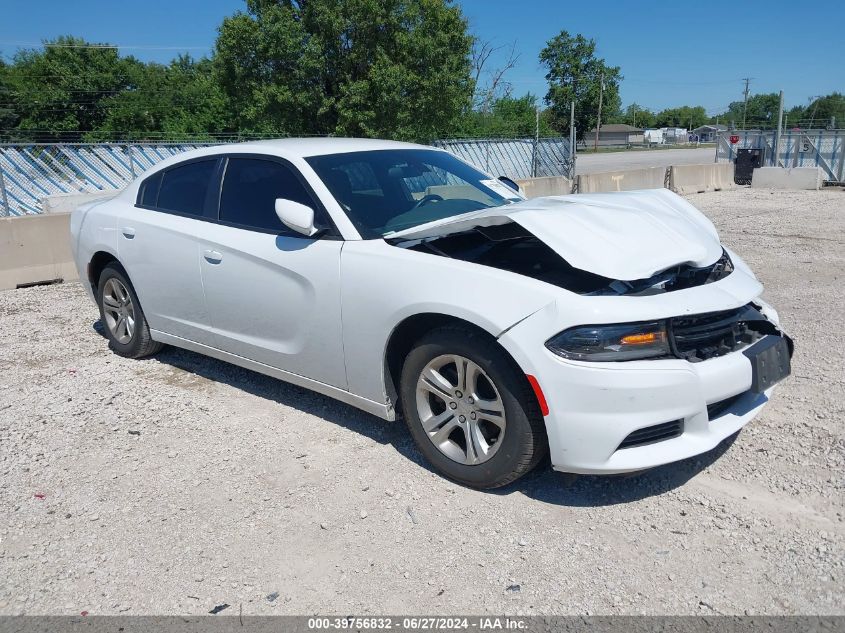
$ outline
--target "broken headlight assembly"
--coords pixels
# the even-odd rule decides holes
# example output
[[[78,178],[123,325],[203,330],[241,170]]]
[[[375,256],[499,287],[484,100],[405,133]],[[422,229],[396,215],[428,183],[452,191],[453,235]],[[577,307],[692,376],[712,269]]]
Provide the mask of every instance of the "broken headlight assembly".
[[[549,339],[545,344],[550,351],[566,359],[584,361],[623,361],[671,356],[665,321],[644,322],[621,324],[578,326],[570,328]]]

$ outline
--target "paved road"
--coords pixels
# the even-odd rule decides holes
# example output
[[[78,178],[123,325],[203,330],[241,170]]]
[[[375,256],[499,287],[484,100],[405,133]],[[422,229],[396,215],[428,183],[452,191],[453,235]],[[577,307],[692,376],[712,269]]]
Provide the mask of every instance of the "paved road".
[[[710,147],[691,149],[645,150],[635,150],[623,152],[613,152],[594,154],[581,154],[577,156],[576,165],[576,174],[582,174],[651,167],[666,167],[672,165],[713,163],[715,156],[715,147]]]

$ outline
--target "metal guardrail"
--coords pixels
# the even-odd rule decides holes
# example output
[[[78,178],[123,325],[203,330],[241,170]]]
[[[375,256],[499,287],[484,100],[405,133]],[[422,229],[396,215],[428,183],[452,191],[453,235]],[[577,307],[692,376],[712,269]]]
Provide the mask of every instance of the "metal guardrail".
[[[96,192],[120,189],[160,161],[188,150],[220,143],[169,143],[123,144],[102,143],[98,144],[0,144],[0,216],[16,216],[42,213],[42,199],[53,195]],[[569,141],[564,138],[520,138],[516,139],[482,139],[438,140],[431,144],[447,150],[493,175],[504,175],[514,178],[563,175],[571,178],[575,168]]]
[[[820,167],[824,173],[824,180],[828,182],[845,182],[845,130],[839,130],[797,130],[783,131],[778,139],[777,131],[767,131],[751,130],[721,132],[718,137],[716,157],[716,162],[732,162],[736,158],[738,149],[764,149],[764,164],[768,166],[791,167]],[[737,136],[737,143],[730,143],[731,136]]]

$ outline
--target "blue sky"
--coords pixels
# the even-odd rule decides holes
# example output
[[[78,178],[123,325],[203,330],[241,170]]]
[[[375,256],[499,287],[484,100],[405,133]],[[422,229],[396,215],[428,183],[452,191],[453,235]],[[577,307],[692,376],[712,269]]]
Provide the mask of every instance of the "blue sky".
[[[815,2],[812,16],[803,10],[800,20],[793,19],[797,4],[780,0],[712,0],[706,3],[662,0],[575,2],[560,0],[459,0],[474,35],[502,46],[514,42],[521,55],[519,64],[508,76],[516,94],[545,94],[546,83],[536,58],[546,41],[563,29],[596,39],[599,54],[610,64],[621,66],[624,79],[621,90],[623,102],[659,109],[679,105],[704,105],[711,114],[723,111],[731,101],[742,99],[743,77],[751,77],[751,93],[784,90],[787,107],[807,103],[808,97],[845,90],[845,73],[840,69],[845,50],[840,1]],[[166,61],[182,50],[197,56],[210,53],[221,19],[244,7],[243,0],[145,0],[140,3],[109,0],[0,0],[0,53],[8,56],[16,50],[62,34],[127,46],[121,51],[147,60]]]

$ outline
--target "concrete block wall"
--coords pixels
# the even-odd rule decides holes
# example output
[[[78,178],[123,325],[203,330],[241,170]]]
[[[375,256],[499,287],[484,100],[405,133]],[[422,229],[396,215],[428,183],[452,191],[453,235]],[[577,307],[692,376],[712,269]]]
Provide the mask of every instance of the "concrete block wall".
[[[577,176],[575,190],[579,193],[609,192],[661,188],[666,186],[677,193],[683,194],[722,190],[735,189],[734,176],[734,165],[730,163],[711,163],[707,164],[672,166],[668,168],[658,167],[586,174]],[[571,182],[564,177],[527,178],[518,182],[526,196],[530,198],[553,195],[563,195],[571,191]]]
[[[796,167],[792,168],[770,167],[762,167],[754,170],[752,180],[752,188],[819,190],[823,185],[824,171],[818,167]]]
[[[59,213],[69,213],[78,206],[90,202],[98,200],[104,200],[113,197],[121,191],[116,189],[112,190],[92,193],[66,194],[51,195],[42,199],[42,209],[44,214]]]
[[[523,179],[516,181],[522,189],[527,198],[531,198],[548,196],[565,195],[572,193],[573,187],[572,181],[565,177],[561,176],[553,177],[542,177]]]
[[[577,193],[626,191],[646,189],[663,188],[665,183],[666,169],[662,167],[650,168],[588,174],[577,176]]]
[[[685,194],[732,189],[737,188],[734,179],[734,163],[713,163],[709,164],[670,166],[669,171],[669,188],[676,193]]]
[[[70,237],[70,213],[58,213],[0,218],[0,289],[8,289],[20,286],[59,280],[66,281],[79,279],[72,257]]]

